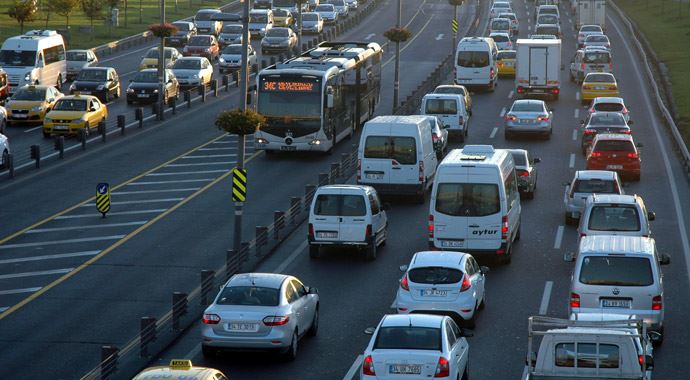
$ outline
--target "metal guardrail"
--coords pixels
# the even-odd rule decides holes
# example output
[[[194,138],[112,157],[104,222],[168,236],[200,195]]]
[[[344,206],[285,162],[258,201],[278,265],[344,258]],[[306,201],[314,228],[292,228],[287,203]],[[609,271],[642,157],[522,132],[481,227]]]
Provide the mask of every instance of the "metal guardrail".
[[[690,176],[690,153],[669,110],[663,100],[661,92],[656,82],[656,79],[652,71],[650,61],[646,50],[640,41],[639,30],[635,28],[630,20],[624,13],[613,1],[609,0],[608,4],[617,12],[619,16],[624,22],[633,39],[634,44],[643,60],[645,72],[649,78],[650,84],[654,92],[657,107],[661,113],[673,137],[677,150],[681,157],[683,166],[688,176]],[[654,62],[656,66],[659,66],[658,62]]]

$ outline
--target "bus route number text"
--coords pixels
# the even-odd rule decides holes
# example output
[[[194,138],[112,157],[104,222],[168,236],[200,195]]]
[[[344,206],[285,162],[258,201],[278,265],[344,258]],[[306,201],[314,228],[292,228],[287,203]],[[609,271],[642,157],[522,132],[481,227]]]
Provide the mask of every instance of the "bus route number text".
[[[310,92],[314,91],[314,83],[310,82],[303,82],[281,81],[265,81],[263,91],[288,92]]]

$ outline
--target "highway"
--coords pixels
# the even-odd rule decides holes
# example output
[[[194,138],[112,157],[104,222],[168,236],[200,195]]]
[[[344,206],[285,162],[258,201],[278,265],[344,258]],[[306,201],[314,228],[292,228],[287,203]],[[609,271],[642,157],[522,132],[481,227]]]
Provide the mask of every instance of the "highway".
[[[140,315],[162,315],[168,308],[172,291],[188,291],[198,285],[199,270],[221,266],[227,248],[231,247],[232,214],[227,173],[236,160],[236,139],[221,134],[212,124],[217,113],[238,103],[236,91],[167,119],[164,126],[145,129],[0,185],[0,219],[11,222],[0,224],[0,378],[35,378],[76,379],[98,364],[101,344],[121,346],[138,332]],[[526,349],[527,317],[538,313],[565,318],[571,265],[562,261],[563,252],[574,251],[577,238],[575,228],[563,225],[563,186],[584,163],[579,147],[579,121],[586,111],[577,99],[578,87],[567,81],[567,71],[562,71],[562,97],[555,103],[554,134],[551,141],[503,140],[502,116],[513,100],[513,79],[502,79],[495,93],[474,93],[469,143],[525,148],[541,159],[538,190],[533,201],[523,201],[522,232],[511,265],[492,267],[487,280],[487,308],[480,312],[470,345],[470,377],[474,379],[516,379],[522,374]],[[402,264],[407,264],[414,252],[426,249],[428,206],[396,201],[389,212],[390,238],[375,262],[368,262],[350,252],[335,252],[318,260],[310,260],[304,248],[305,228],[300,229],[276,255],[263,263],[259,270],[286,272],[319,289],[321,308],[319,336],[301,341],[297,361],[288,364],[271,355],[228,354],[211,361],[200,356],[198,325],[190,329],[154,363],[167,363],[172,358],[188,357],[198,365],[216,366],[233,379],[340,379],[356,366],[369,338],[363,329],[377,324],[383,314],[390,313]],[[690,209],[690,187],[673,153],[671,142],[650,100],[648,87],[621,21],[610,11],[608,33],[613,45],[614,71],[632,114],[634,139],[644,144],[641,182],[626,185],[626,192],[640,194],[657,217],[652,226],[659,250],[672,256],[672,265],[663,268],[665,277],[666,340],[655,352],[655,378],[683,379],[690,370],[686,340],[690,338],[683,321],[688,312],[688,221],[677,211]],[[245,207],[245,238],[253,237],[253,227],[270,221],[274,210],[287,208],[289,195],[301,195],[305,184],[314,182],[315,174],[327,169],[333,157],[307,154],[267,156],[248,150],[249,200]],[[401,100],[449,53],[451,9],[444,0],[403,1],[403,21],[416,36],[402,50]],[[337,39],[342,40],[371,40],[384,43],[383,31],[395,23],[395,0],[387,0],[361,24]],[[98,181],[113,185],[113,213],[105,219],[100,218],[90,200]],[[380,114],[391,112],[393,64],[390,46],[386,46]],[[574,32],[567,13],[563,16],[563,60],[566,67],[575,50]],[[533,3],[516,0],[512,3],[521,21],[520,36],[528,35]],[[118,71],[139,63],[138,52],[117,59]],[[462,9],[461,26],[474,14],[473,3]],[[351,149],[349,141],[339,144],[333,158]]]

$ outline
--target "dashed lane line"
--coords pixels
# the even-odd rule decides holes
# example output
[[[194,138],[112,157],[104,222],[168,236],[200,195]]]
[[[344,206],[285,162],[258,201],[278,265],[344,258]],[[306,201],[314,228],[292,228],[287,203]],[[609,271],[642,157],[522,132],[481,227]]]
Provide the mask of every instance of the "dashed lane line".
[[[116,240],[124,238],[127,235],[110,235],[108,236],[101,236],[85,238],[58,240],[40,242],[11,244],[5,245],[0,245],[0,250],[3,249],[22,248],[49,245],[67,244],[74,243],[91,242],[95,241]]]
[[[578,131],[577,129],[573,129],[572,138],[573,141],[576,141],[577,139]]]
[[[41,287],[33,287],[29,288],[14,289],[8,290],[0,290],[0,295],[9,295],[27,293],[34,293],[42,289]],[[11,309],[11,307],[6,309],[6,310],[2,312],[3,314],[7,312]]]
[[[575,154],[573,153],[571,154],[570,155],[569,164],[569,168],[574,168],[575,164]]]
[[[506,107],[503,107],[500,112],[499,115],[501,117],[503,117],[505,115],[506,111]]]
[[[117,212],[109,212],[107,216],[131,215],[142,214],[159,213],[167,211],[167,208],[162,209],[137,210]],[[57,220],[70,219],[86,218],[95,217],[102,218],[102,214],[98,213],[92,214],[65,215],[54,218]]]
[[[358,370],[362,363],[364,358],[362,354],[359,354],[348,371],[343,378],[343,380],[352,380],[355,376]]]
[[[579,118],[579,113],[580,111],[577,107],[574,111],[574,118],[577,119]]]
[[[91,251],[74,252],[70,253],[58,254],[35,256],[18,258],[10,259],[0,260],[0,265],[34,261],[38,261],[56,259],[61,259],[77,257],[89,256],[93,256],[99,253],[101,250],[89,250]]]
[[[546,315],[548,310],[548,307],[552,290],[553,285],[553,281],[546,281],[542,298],[539,310],[539,314],[542,315]]]
[[[39,276],[50,275],[63,274],[71,272],[75,268],[64,268],[62,269],[57,269],[41,271],[28,272],[0,275],[0,280],[8,279],[21,278]]]
[[[83,230],[88,229],[107,228],[129,226],[142,225],[149,221],[145,220],[143,221],[138,221],[119,223],[113,223],[96,225],[76,226],[65,227],[49,228],[45,228],[30,230],[25,233],[29,234],[64,231]]]
[[[495,136],[498,130],[498,127],[494,127],[489,137],[489,138],[493,139]]]
[[[559,249],[561,248],[564,230],[564,226],[563,225],[559,225],[557,229],[554,245],[554,249]]]

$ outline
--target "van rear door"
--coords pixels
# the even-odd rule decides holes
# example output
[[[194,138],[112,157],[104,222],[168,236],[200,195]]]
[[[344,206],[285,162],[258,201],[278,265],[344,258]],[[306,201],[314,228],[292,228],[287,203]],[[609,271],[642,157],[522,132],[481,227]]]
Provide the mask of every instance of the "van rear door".
[[[386,136],[384,133],[367,135],[364,142],[363,155],[361,162],[361,166],[362,174],[361,183],[372,185],[386,185],[390,183],[391,171],[392,164],[390,154],[392,148],[390,136]]]
[[[313,213],[314,215],[314,222],[313,224],[315,241],[341,241],[340,234],[340,212],[341,196],[338,190],[333,192],[318,194],[315,201]]]
[[[389,183],[393,184],[412,185],[420,183],[419,178],[418,149],[421,149],[421,142],[417,136],[391,136],[390,139],[390,170]]]
[[[467,167],[445,167],[437,176],[431,203],[432,207],[431,214],[434,220],[430,220],[430,225],[433,225],[433,245],[438,248],[445,249],[463,249],[467,248],[468,228],[467,218],[464,214],[463,203],[464,190],[467,184]]]
[[[357,192],[344,190],[341,196],[341,200],[340,223],[339,227],[340,235],[339,240],[349,242],[364,242],[367,228],[367,206],[364,192],[359,191]]]
[[[464,190],[466,194],[465,204],[468,236],[467,243],[467,248],[473,250],[494,250],[501,247],[501,222],[502,210],[500,173],[494,168],[474,168],[468,177],[469,183],[465,184]]]
[[[547,83],[548,50],[546,47],[529,47],[529,86],[545,87]]]
[[[449,129],[462,129],[460,123],[461,110],[462,104],[459,104],[458,100],[459,96],[429,96],[424,99],[422,106],[422,114],[427,115],[433,115],[438,117],[445,126],[449,126]]]

